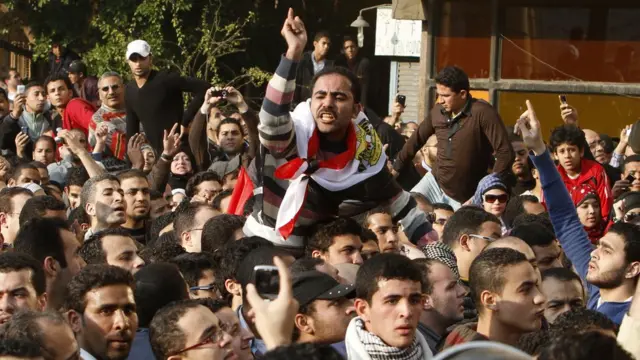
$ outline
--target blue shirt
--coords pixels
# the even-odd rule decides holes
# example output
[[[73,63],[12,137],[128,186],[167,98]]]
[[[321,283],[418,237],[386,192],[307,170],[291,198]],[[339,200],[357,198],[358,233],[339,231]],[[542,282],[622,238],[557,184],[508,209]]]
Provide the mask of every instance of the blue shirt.
[[[260,339],[254,337],[250,342],[251,350],[254,356],[259,357],[263,356],[267,351],[266,344]],[[241,327],[248,330],[253,333],[247,322],[245,320],[243,316],[242,310],[243,306],[241,304],[236,311],[240,322]]]
[[[139,328],[137,331],[128,356],[127,360],[156,360],[154,355],[150,344],[149,333],[149,328]]]

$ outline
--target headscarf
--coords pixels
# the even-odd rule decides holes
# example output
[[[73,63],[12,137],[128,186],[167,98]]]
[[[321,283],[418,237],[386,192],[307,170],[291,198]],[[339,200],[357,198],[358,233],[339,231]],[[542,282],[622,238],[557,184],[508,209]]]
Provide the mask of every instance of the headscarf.
[[[572,187],[569,191],[572,200],[577,210],[577,208],[588,199],[595,199],[599,202],[599,198],[597,193],[593,187],[589,183],[585,183]],[[600,222],[595,226],[591,228],[584,228],[588,235],[592,243],[596,244],[603,235],[606,227],[606,221],[602,217],[602,212],[600,212]]]
[[[476,191],[473,197],[473,205],[483,206],[483,200],[482,196],[487,192],[494,189],[499,189],[503,190],[507,193],[509,193],[508,187],[500,177],[496,173],[492,173],[482,178],[478,184]]]

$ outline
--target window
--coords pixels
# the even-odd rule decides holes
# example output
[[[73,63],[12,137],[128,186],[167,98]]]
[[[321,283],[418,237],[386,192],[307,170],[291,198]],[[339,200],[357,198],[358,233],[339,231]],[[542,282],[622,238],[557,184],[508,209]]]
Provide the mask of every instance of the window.
[[[507,7],[502,16],[502,56],[501,77],[507,79],[562,80],[620,82],[640,82],[640,28],[637,24],[637,20],[640,16],[640,9],[609,8],[600,6],[589,8],[585,7],[565,8],[537,7]]]
[[[439,32],[435,39],[436,63],[436,72],[447,66],[455,65],[463,69],[470,78],[489,78],[490,57],[491,9],[489,0],[474,0],[472,1],[447,1],[442,4],[442,10],[439,19]]]
[[[586,129],[591,129],[600,133],[605,133],[613,137],[618,137],[623,127],[634,123],[640,116],[640,99],[615,95],[583,94],[567,94],[567,102],[578,110],[580,127]],[[519,116],[526,110],[525,100],[530,100],[534,106],[538,117],[541,122],[543,136],[548,139],[552,129],[563,124],[560,114],[560,105],[558,94],[550,93],[509,92],[503,91],[499,93],[499,112],[506,125],[514,125]]]

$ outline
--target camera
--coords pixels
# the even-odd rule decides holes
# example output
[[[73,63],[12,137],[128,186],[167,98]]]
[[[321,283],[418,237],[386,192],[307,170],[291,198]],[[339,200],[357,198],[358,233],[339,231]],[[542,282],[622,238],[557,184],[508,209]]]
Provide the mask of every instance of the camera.
[[[280,282],[279,277],[279,273],[277,267],[273,266],[263,265],[259,265],[254,267],[254,282],[257,291],[262,298],[269,299],[275,299],[279,292]]]
[[[226,90],[219,90],[217,91],[213,91],[212,93],[212,97],[217,97],[226,98],[228,94],[228,91]]]

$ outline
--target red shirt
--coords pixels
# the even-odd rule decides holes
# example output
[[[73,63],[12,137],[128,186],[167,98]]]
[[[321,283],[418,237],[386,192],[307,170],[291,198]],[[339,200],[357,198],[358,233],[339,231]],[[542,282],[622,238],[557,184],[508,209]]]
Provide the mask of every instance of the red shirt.
[[[612,207],[613,201],[610,184],[604,168],[596,161],[585,159],[581,159],[581,171],[579,175],[576,179],[571,179],[567,174],[564,168],[560,165],[558,165],[558,170],[565,185],[571,194],[572,189],[582,186],[584,184],[588,184],[594,189],[599,197],[602,217],[602,221],[604,222],[608,221],[609,214]]]
[[[65,108],[63,115],[63,129],[67,130],[74,129],[81,129],[88,138],[88,132],[92,117],[96,110],[96,109],[92,104],[81,98],[71,99]]]

